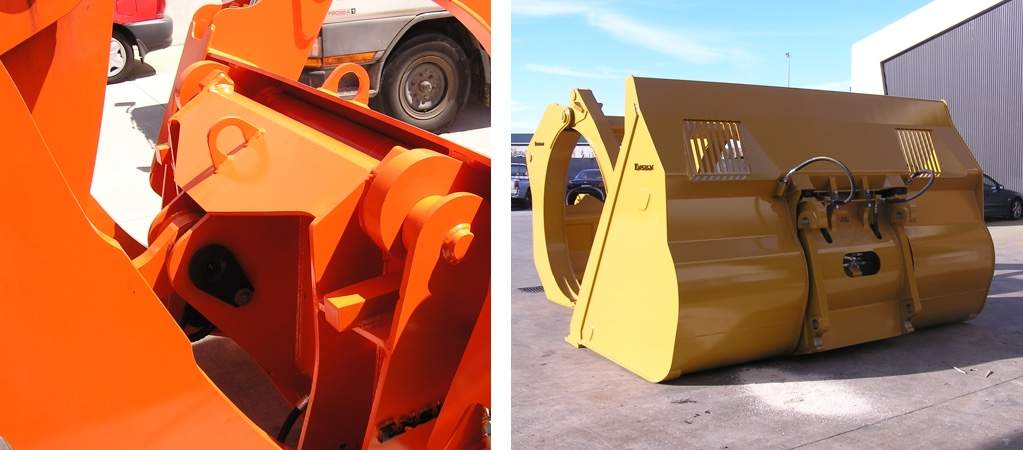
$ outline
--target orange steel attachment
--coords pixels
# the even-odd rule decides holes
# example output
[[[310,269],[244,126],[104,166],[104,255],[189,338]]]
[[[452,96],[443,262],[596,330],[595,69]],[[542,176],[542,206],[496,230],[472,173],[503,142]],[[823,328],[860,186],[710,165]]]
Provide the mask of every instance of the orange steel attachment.
[[[7,363],[0,373],[0,436],[16,450],[44,448],[278,448],[282,446],[246,418],[196,366],[187,338],[211,332],[232,338],[262,367],[286,400],[305,407],[297,449],[409,448],[454,449],[489,447],[489,160],[472,151],[366,108],[363,103],[339,99],[329,88],[311,89],[296,81],[330,1],[263,0],[252,6],[216,5],[200,8],[191,26],[155,154],[150,183],[165,205],[150,227],[148,248],[134,241],[115,224],[89,194],[99,129],[112,9],[110,0],[50,0],[43,2],[7,2],[0,17],[0,103],[8,146],[0,161],[9,170],[0,180],[0,195],[10,214],[1,221],[5,257],[0,259],[0,354]]]

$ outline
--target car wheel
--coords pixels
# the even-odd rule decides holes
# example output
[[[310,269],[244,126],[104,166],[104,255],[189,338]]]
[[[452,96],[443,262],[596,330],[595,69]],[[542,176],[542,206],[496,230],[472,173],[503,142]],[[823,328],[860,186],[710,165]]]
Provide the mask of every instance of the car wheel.
[[[575,204],[579,196],[583,194],[587,194],[601,202],[605,200],[604,192],[600,189],[588,186],[584,186],[582,187],[576,188],[569,191],[566,196],[566,204],[571,206]]]
[[[1019,220],[1023,215],[1023,203],[1018,197],[1010,202],[1009,213],[1009,218],[1013,220]]]
[[[108,84],[118,83],[127,79],[133,70],[135,65],[134,52],[131,39],[122,32],[118,30],[114,30],[112,36],[110,47],[110,53],[108,67]]]
[[[394,55],[389,58],[384,67],[380,94],[382,98],[380,104],[385,113],[425,130],[437,132],[450,124],[467,101],[470,90],[470,73],[468,59],[459,45],[449,37],[435,33],[426,33],[412,38],[396,49]]]

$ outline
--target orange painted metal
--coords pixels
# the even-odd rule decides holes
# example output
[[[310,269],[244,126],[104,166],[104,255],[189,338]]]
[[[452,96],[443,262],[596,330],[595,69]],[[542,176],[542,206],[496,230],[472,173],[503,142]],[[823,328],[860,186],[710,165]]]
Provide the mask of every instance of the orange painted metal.
[[[218,442],[217,447],[243,449],[276,448],[276,444],[240,413],[195,364],[187,340],[117,242],[95,227],[86,209],[93,206],[84,177],[90,175],[99,124],[112,3],[104,0],[85,0],[11,5],[14,14],[1,16],[0,103],[8,151],[0,152],[0,163],[11,169],[0,180],[0,197],[10,212],[0,223],[5,257],[0,259],[0,354],[6,362],[0,377],[0,434],[15,449],[186,448],[201,442]],[[57,68],[72,69],[59,60],[76,52],[97,57],[78,60],[76,88],[71,89],[64,74],[52,73]],[[54,96],[62,94],[65,108],[56,110]],[[66,105],[76,105],[80,110],[70,115]],[[75,40],[69,40],[65,30],[75,30]]]
[[[490,26],[491,18],[491,4],[490,0],[434,0],[440,5],[453,14],[473,35],[482,46],[487,53],[491,54],[491,30]]]
[[[218,5],[202,7],[195,15],[156,150],[150,183],[165,205],[150,228],[148,248],[129,239],[89,195],[104,80],[102,76],[109,36],[110,3],[98,0],[64,0],[14,7],[13,13],[1,17],[0,106],[14,151],[0,153],[7,166],[20,168],[0,180],[0,195],[19,218],[0,221],[9,258],[0,259],[0,342],[20,343],[0,350],[13,367],[0,373],[0,433],[15,448],[273,448],[279,446],[229,402],[194,363],[183,328],[208,327],[240,344],[266,372],[283,397],[296,404],[309,397],[297,448],[484,448],[489,446],[489,160],[470,150],[321,90],[295,82],[329,1],[264,0],[252,6]],[[72,71],[79,81],[72,90],[67,74],[47,74],[55,67]],[[68,105],[80,105],[82,113],[68,114]],[[73,313],[58,305],[74,301]]]
[[[183,72],[197,62],[224,58],[282,76],[290,80],[297,80],[313,45],[330,4],[330,0],[304,0],[300,1],[267,1],[249,5],[245,2],[231,2],[201,6],[197,11],[189,27],[170,100],[167,105],[163,123],[167,124],[168,120],[183,103],[179,95]],[[164,166],[158,152],[151,174],[151,182],[164,181]],[[162,127],[159,135],[158,144],[167,145],[167,127]],[[154,185],[154,189],[161,190],[173,185]]]
[[[363,106],[367,106],[369,101],[369,94],[370,80],[367,71],[360,65],[353,63],[342,63],[333,69],[333,70],[327,77],[320,88],[329,93],[338,93],[339,85],[344,76],[350,74],[356,77],[358,84],[357,92],[351,100]]]
[[[60,166],[64,177],[97,229],[119,241],[129,254],[137,255],[143,248],[112,220],[90,194],[104,93],[102,89],[81,89],[85,86],[105,83],[105,73],[95,68],[105,67],[109,53],[109,43],[85,42],[75,46],[57,45],[53,43],[74,40],[81,32],[82,24],[109,21],[108,7],[87,6],[95,3],[76,0],[56,0],[28,7],[14,5],[0,17],[4,32],[0,34],[0,57],[20,90],[36,125],[47,138],[47,145]],[[74,105],[74,113],[79,120],[67,121],[68,105]]]
[[[283,395],[294,403],[309,395],[309,407],[299,445],[303,448],[366,448],[391,442],[449,442],[453,436],[433,437],[423,430],[443,408],[473,330],[480,317],[489,281],[488,161],[474,152],[335,96],[233,62],[199,63],[182,74],[183,105],[168,121],[174,190],[162,192],[170,206],[187,196],[199,218],[174,243],[165,263],[173,297],[183,300],[244,348],[267,372]],[[253,285],[250,301],[238,306],[199,287],[190,269],[202,250],[214,245],[228,248]],[[458,415],[487,409],[488,399],[480,398]],[[483,441],[483,426],[448,430],[474,433],[473,443]]]

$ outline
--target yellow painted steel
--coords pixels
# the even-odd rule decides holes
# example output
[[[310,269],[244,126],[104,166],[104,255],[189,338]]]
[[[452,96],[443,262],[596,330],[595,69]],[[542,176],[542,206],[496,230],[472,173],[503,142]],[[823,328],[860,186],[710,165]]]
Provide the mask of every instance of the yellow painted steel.
[[[658,382],[703,369],[786,354],[817,352],[909,333],[919,327],[972,319],[983,307],[994,269],[993,245],[983,219],[982,170],[954,127],[944,102],[835,92],[630,77],[626,83],[625,117],[605,116],[590,91],[573,90],[568,106],[549,105],[526,153],[533,195],[534,262],[549,300],[573,309],[568,343],[595,351],[648,380]],[[565,181],[569,160],[581,134],[593,149],[607,189],[604,203],[590,196],[566,206]]]

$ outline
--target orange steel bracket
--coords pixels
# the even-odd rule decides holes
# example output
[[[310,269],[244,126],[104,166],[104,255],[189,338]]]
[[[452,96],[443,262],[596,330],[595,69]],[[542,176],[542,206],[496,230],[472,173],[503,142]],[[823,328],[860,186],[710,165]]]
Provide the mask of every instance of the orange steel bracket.
[[[453,380],[461,361],[479,357],[466,352],[472,331],[479,322],[489,280],[489,213],[486,204],[489,163],[473,153],[422,131],[317,90],[265,76],[228,64],[189,79],[203,87],[182,86],[182,92],[196,92],[171,119],[179,196],[192,199],[201,218],[176,241],[166,263],[173,291],[249,352],[268,373],[286,398],[294,402],[308,395],[309,404],[299,444],[301,448],[366,448],[405,442],[424,447],[435,418],[443,411],[449,415],[482,414],[490,401]],[[191,269],[211,245],[232,250],[231,263],[253,283],[224,297],[200,285]],[[209,146],[227,126],[260,131],[259,146],[252,147],[254,131],[238,133],[229,159],[210,156]],[[444,409],[447,396],[475,398]],[[482,440],[482,427],[471,427],[470,441]],[[447,427],[445,433],[464,435],[466,427]],[[438,442],[448,442],[454,436],[445,434]]]
[[[309,396],[299,448],[369,448],[402,444],[423,449],[431,438],[442,443],[485,440],[483,427],[450,424],[438,432],[431,431],[442,413],[448,417],[484,419],[490,400],[470,383],[455,383],[456,372],[463,361],[479,359],[478,343],[469,354],[471,336],[481,320],[489,279],[489,162],[474,152],[330,94],[228,62],[196,64],[184,74],[180,92],[185,102],[170,121],[175,197],[193,200],[195,214],[202,217],[175,241],[165,264],[174,298],[182,299],[250,353],[292,403]],[[228,265],[245,281],[222,293],[219,287],[204,287],[192,270],[211,246],[230,252],[230,258],[214,261],[212,267]],[[221,135],[240,128],[232,140]],[[463,399],[444,407],[445,398]]]
[[[370,84],[369,75],[363,67],[357,64],[351,63],[344,63],[337,66],[326,78],[320,88],[326,92],[333,94],[337,93],[341,80],[345,75],[352,74],[357,78],[358,84],[357,92],[352,100],[353,101],[363,106],[367,106],[369,101],[369,88]]]
[[[486,444],[490,390],[480,388],[490,377],[478,336],[489,331],[487,294],[489,283],[489,161],[474,152],[335,95],[338,83],[351,68],[340,67],[325,86],[317,90],[230,54],[211,52],[202,60],[182,65],[165,128],[166,138],[153,171],[153,186],[169,206],[187,198],[192,210],[187,228],[168,223],[160,234],[169,293],[158,289],[169,310],[177,311],[182,301],[216,327],[216,333],[232,338],[257,361],[287,400],[296,404],[308,398],[298,448],[461,448]],[[197,13],[193,29],[214,21],[228,10],[211,9]],[[205,280],[195,267],[229,268]],[[167,223],[172,214],[156,219]]]
[[[488,448],[490,433],[489,427],[490,417],[489,403],[480,403],[480,399],[489,398],[491,389],[490,376],[490,321],[490,297],[488,293],[483,309],[470,338],[465,353],[466,357],[461,361],[452,384],[452,388],[444,402],[449,408],[442,410],[426,447],[432,449],[471,449]]]
[[[206,60],[228,60],[244,64],[297,81],[330,6],[330,0],[299,0],[291,1],[269,0],[250,5],[232,2],[202,6],[196,11],[190,24],[172,93],[165,112],[163,123],[157,142],[165,145],[168,139],[166,124],[184,101],[178,96],[183,73],[193,64]],[[155,190],[164,179],[164,167],[157,154],[150,178]]]

